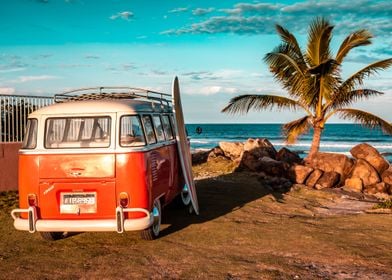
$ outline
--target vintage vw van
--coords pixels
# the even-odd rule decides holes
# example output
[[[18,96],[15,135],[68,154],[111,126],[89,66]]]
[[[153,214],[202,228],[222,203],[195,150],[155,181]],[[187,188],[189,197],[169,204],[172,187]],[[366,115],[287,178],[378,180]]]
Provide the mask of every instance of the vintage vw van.
[[[98,88],[77,90],[56,96],[56,103],[38,110],[29,115],[25,137],[22,148],[19,153],[19,190],[20,208],[12,211],[15,229],[33,232],[39,231],[45,239],[53,240],[61,238],[65,232],[114,231],[121,233],[125,231],[140,231],[144,239],[154,239],[159,235],[162,212],[162,208],[178,196],[184,205],[190,204],[190,198],[180,167],[175,136],[175,128],[170,95],[133,88]]]

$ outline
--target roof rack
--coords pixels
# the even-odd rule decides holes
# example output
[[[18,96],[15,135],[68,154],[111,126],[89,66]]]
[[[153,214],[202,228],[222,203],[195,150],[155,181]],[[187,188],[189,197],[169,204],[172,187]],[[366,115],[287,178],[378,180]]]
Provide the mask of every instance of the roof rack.
[[[82,88],[64,92],[60,94],[55,94],[54,98],[54,102],[59,103],[73,101],[95,100],[120,99],[139,99],[150,100],[159,102],[162,106],[165,102],[168,107],[172,102],[170,94],[163,93],[139,88],[127,87],[92,87],[90,88]]]

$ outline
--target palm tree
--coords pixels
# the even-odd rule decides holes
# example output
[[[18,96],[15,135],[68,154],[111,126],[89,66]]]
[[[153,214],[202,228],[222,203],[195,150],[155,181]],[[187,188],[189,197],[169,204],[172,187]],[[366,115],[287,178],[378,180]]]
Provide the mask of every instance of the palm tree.
[[[306,133],[313,127],[313,138],[308,158],[311,159],[318,152],[322,133],[326,122],[334,115],[349,120],[360,123],[365,126],[372,128],[380,127],[385,133],[392,134],[392,125],[381,118],[368,112],[346,107],[357,101],[384,94],[374,89],[363,88],[363,79],[386,69],[392,65],[392,58],[379,61],[370,64],[352,75],[344,81],[341,76],[341,65],[349,52],[354,48],[371,44],[372,33],[363,29],[352,33],[343,41],[334,58],[330,49],[333,27],[325,18],[316,18],[310,25],[306,52],[302,51],[294,35],[280,25],[276,25],[276,29],[283,42],[270,53],[266,54],[264,58],[275,78],[287,91],[291,98],[272,95],[242,95],[232,98],[229,103],[222,111],[226,113],[246,113],[253,109],[259,111],[266,109],[289,109],[293,110],[302,109],[306,115],[283,125],[283,133],[288,143],[292,143],[296,141],[299,135]]]

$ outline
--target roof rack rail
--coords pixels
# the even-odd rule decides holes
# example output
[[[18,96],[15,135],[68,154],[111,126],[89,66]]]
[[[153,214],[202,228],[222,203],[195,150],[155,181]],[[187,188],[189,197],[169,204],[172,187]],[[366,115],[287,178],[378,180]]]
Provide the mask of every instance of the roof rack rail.
[[[54,101],[57,103],[72,101],[95,100],[112,99],[132,99],[139,98],[147,100],[158,101],[162,106],[164,102],[168,107],[172,102],[170,94],[163,93],[140,88],[126,87],[116,87],[99,87],[83,88],[67,91],[59,94],[55,94]]]

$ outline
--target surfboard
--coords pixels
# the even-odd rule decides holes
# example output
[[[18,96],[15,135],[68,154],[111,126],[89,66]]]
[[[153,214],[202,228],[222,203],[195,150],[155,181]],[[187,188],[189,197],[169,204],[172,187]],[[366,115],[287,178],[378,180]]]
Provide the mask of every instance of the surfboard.
[[[189,148],[187,137],[181,101],[178,77],[175,77],[173,81],[172,90],[172,95],[173,111],[175,119],[176,133],[176,137],[177,143],[180,162],[185,181],[185,183],[188,187],[192,203],[193,209],[198,216],[199,212],[199,208],[197,196],[192,170],[192,165],[190,147]]]

